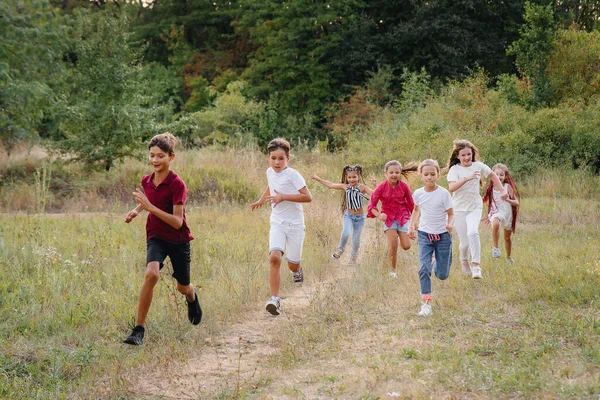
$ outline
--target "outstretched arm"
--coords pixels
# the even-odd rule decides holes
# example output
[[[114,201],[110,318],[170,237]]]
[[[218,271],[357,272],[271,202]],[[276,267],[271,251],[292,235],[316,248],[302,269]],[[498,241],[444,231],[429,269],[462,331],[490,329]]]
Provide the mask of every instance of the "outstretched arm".
[[[266,200],[270,193],[270,190],[268,185],[260,198],[258,201],[255,202],[250,205],[251,209],[254,210],[258,208],[262,207],[262,206]]]
[[[341,183],[337,184],[321,178],[314,173],[311,175],[311,179],[312,179],[320,183],[330,189],[344,190],[347,188],[347,184],[343,184]]]
[[[496,174],[492,171],[490,174],[490,177],[496,189],[500,194],[502,200],[507,200],[508,198],[508,194],[504,188],[501,181],[500,180]]]

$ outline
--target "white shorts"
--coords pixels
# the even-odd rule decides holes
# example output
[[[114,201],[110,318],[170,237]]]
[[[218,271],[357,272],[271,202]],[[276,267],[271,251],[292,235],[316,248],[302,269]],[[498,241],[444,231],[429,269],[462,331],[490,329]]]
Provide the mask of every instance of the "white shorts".
[[[271,223],[269,241],[269,253],[275,250],[281,251],[283,256],[287,251],[286,258],[288,262],[295,264],[300,264],[302,257],[302,249],[305,236],[305,226],[286,223]]]
[[[498,219],[502,228],[506,230],[512,230],[512,213],[508,216],[506,215],[502,212],[498,212],[494,214],[490,214],[488,217],[489,221],[492,222],[494,218]]]

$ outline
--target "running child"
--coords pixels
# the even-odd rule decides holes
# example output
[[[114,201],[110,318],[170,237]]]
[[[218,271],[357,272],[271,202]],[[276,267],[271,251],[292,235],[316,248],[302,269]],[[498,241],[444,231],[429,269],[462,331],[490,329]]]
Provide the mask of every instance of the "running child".
[[[396,270],[398,242],[403,250],[408,250],[411,245],[410,239],[408,233],[409,220],[414,207],[411,190],[407,184],[401,180],[401,175],[406,177],[411,173],[417,171],[417,165],[411,164],[404,167],[397,160],[391,160],[386,163],[384,168],[386,180],[379,184],[373,192],[369,200],[367,218],[376,218],[383,222],[383,228],[386,235],[388,246],[388,257],[391,269],[390,274],[394,279],[398,277]],[[381,210],[378,209],[378,204],[381,200]]]
[[[177,281],[177,290],[186,297],[189,321],[195,325],[201,323],[202,313],[196,290],[190,282],[190,241],[194,239],[186,222],[185,207],[187,188],[185,182],[169,167],[175,156],[174,149],[177,139],[170,133],[153,136],[149,143],[149,159],[153,172],[143,177],[141,181],[142,190],[138,189],[132,194],[139,205],[125,216],[125,222],[129,223],[143,210],[148,211],[146,226],[147,247],[146,270],[139,298],[136,325],[123,343],[134,345],[141,345],[144,339],[146,318],[152,302],[154,285],[158,282],[160,270],[167,255],[170,259],[174,271],[173,276]]]
[[[415,206],[410,220],[409,231],[410,238],[414,240],[418,235],[419,257],[419,272],[422,306],[418,316],[427,316],[432,314],[431,275],[433,269],[435,276],[442,281],[448,278],[452,262],[452,227],[454,223],[454,215],[451,195],[446,189],[436,184],[441,174],[437,160],[427,159],[420,163],[418,171],[424,186],[416,190],[413,194]]]
[[[514,181],[506,165],[500,163],[493,166],[492,170],[498,177],[504,189],[508,194],[508,198],[504,200],[500,197],[500,193],[496,190],[490,182],[487,187],[482,201],[487,204],[488,212],[488,219],[492,226],[492,237],[493,241],[492,258],[500,258],[501,253],[499,247],[499,236],[500,228],[503,227],[507,263],[512,264],[514,260],[511,258],[512,244],[511,234],[516,232],[516,223],[520,201],[520,197]]]
[[[509,196],[497,176],[486,164],[477,161],[478,150],[469,140],[455,140],[448,164],[449,171],[447,177],[448,185],[453,201],[455,217],[455,228],[460,240],[459,248],[461,264],[463,273],[471,275],[473,279],[482,279],[480,260],[481,244],[478,230],[483,208],[483,202],[480,193],[481,179],[489,177],[499,192],[500,198],[505,199]]]
[[[288,268],[292,271],[292,281],[299,284],[303,282],[303,271],[301,266],[302,248],[305,235],[304,215],[301,203],[312,202],[312,197],[304,179],[296,170],[288,167],[290,148],[289,142],[282,138],[272,139],[267,148],[269,167],[266,172],[268,185],[260,199],[250,205],[252,210],[262,207],[265,202],[269,202],[272,208],[270,220],[269,253],[269,281],[271,298],[266,304],[266,311],[276,316],[281,314],[279,293],[280,285],[280,268],[284,251],[287,251]]]
[[[333,259],[339,259],[345,250],[350,235],[352,235],[352,248],[350,258],[350,264],[356,264],[362,230],[364,226],[365,217],[363,211],[363,203],[366,198],[365,194],[369,195],[374,191],[365,185],[362,176],[362,166],[358,165],[352,166],[346,165],[343,169],[340,181],[342,183],[333,183],[321,178],[314,173],[311,175],[311,179],[315,180],[330,189],[334,189],[343,191],[341,198],[341,210],[343,214],[343,227],[338,247],[332,255]]]

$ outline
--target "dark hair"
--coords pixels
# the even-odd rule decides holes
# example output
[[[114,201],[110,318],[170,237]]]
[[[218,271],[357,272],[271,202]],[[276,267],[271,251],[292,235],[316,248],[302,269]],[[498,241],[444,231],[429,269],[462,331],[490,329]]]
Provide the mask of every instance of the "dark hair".
[[[401,174],[406,178],[412,173],[418,172],[418,164],[411,162],[408,163],[403,166],[402,165],[399,161],[395,160],[391,160],[386,163],[384,167],[384,171],[387,172],[388,168],[392,166],[399,166],[401,170]]]
[[[167,132],[162,134],[155,135],[150,141],[148,147],[149,149],[153,147],[158,147],[165,152],[170,155],[174,153],[174,149],[177,142],[177,139],[172,134]]]
[[[511,187],[513,191],[513,195],[512,199],[518,199],[520,203],[520,196],[513,178],[511,174],[510,174],[506,165],[499,163],[492,166],[492,171],[497,168],[502,169],[505,173],[505,182]],[[490,180],[486,189],[485,194],[483,198],[483,202],[487,203],[488,215],[492,207],[495,202],[493,196],[493,181]],[[516,231],[516,224],[518,213],[519,206],[511,205],[512,213],[512,222],[511,229],[514,234]]]
[[[342,174],[340,180],[341,183],[348,184],[347,174],[350,172],[356,172],[359,176],[359,183],[364,183],[363,176],[362,178],[363,173],[363,169],[361,165],[358,164],[353,166],[347,165],[343,167]],[[342,213],[346,211],[346,193],[342,192],[340,205]]]
[[[277,138],[270,141],[267,147],[268,154],[278,149],[282,149],[285,151],[286,157],[287,155],[289,158],[289,154],[291,147],[290,143],[286,140],[282,138]]]
[[[455,165],[460,164],[460,161],[458,157],[458,153],[462,150],[469,147],[472,151],[472,159],[471,161],[475,162],[477,158],[478,154],[478,150],[470,141],[462,139],[464,140],[455,140],[453,143],[453,147],[448,163],[447,169],[449,169]]]

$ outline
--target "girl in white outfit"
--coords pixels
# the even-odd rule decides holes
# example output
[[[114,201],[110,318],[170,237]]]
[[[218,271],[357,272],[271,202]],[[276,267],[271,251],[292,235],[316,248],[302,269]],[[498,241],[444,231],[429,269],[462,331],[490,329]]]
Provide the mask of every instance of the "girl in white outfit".
[[[469,140],[455,140],[448,164],[449,171],[447,177],[449,190],[452,195],[455,217],[455,229],[459,236],[460,259],[463,273],[469,274],[475,279],[482,279],[480,260],[481,245],[478,230],[483,208],[483,202],[480,193],[481,179],[489,177],[498,191],[501,199],[506,200],[508,195],[498,177],[487,165],[477,161],[478,150]]]
[[[500,258],[501,253],[499,247],[500,228],[503,227],[507,263],[512,264],[513,261],[511,257],[512,245],[512,240],[511,236],[516,230],[516,222],[520,201],[520,197],[514,181],[506,165],[500,163],[493,166],[492,170],[498,177],[502,183],[504,188],[508,194],[508,199],[504,200],[500,199],[500,194],[493,186],[491,182],[486,189],[483,202],[487,204],[488,212],[488,219],[492,226],[492,238],[493,242],[492,255],[493,258]]]

